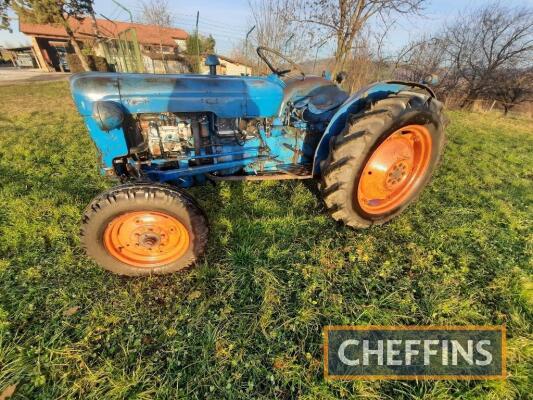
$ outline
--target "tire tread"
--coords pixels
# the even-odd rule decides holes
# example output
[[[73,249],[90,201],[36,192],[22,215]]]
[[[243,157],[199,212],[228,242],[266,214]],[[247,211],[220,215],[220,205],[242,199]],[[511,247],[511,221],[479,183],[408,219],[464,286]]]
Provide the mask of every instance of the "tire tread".
[[[401,92],[370,104],[364,110],[350,116],[344,130],[338,135],[330,139],[330,149],[328,157],[321,164],[322,174],[320,184],[320,188],[324,202],[333,219],[355,228],[367,228],[372,225],[387,222],[390,218],[370,220],[355,212],[348,201],[352,196],[347,192],[351,186],[349,180],[352,175],[352,171],[362,162],[362,157],[365,157],[369,143],[374,141],[383,133],[384,127],[389,126],[402,115],[409,110],[420,110],[433,113],[438,116],[441,130],[443,120],[441,103],[431,98],[425,100],[419,95]],[[436,166],[441,161],[445,140],[441,140]],[[411,202],[416,201],[420,193]]]

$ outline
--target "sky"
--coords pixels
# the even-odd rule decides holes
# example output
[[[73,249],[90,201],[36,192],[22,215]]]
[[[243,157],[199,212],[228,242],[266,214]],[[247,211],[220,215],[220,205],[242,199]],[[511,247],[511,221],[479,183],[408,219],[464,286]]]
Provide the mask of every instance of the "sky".
[[[203,34],[212,34],[217,44],[216,49],[219,54],[230,55],[233,48],[241,43],[247,32],[253,25],[247,0],[169,0],[174,19],[175,26],[190,32],[194,30],[197,12],[199,12],[199,31]],[[446,22],[464,14],[465,10],[474,8],[490,2],[487,0],[433,0],[427,2],[422,16],[414,16],[399,18],[388,33],[386,47],[390,52],[400,48],[410,40],[435,31]],[[95,8],[98,18],[100,13],[111,19],[123,21],[129,21],[129,14],[111,0],[95,0]],[[13,20],[12,27],[13,33],[0,30],[0,46],[13,47],[30,44],[28,37],[18,32],[18,22]],[[132,12],[134,20],[139,14],[140,9],[138,0],[117,0]],[[507,0],[501,3],[510,6],[533,6],[533,0]],[[321,50],[320,56],[326,57],[330,55],[331,49],[326,47]]]

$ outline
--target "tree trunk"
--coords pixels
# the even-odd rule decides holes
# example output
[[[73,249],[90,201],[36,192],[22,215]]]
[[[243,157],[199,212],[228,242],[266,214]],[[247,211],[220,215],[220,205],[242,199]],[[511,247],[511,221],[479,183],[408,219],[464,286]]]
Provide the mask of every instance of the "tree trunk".
[[[343,70],[345,62],[347,50],[345,50],[345,43],[342,39],[342,41],[339,41],[337,45],[337,49],[335,55],[335,62],[334,67],[331,74],[332,74],[331,78],[334,79],[337,74]]]
[[[461,103],[459,106],[462,109],[466,108],[470,109],[472,106],[475,100],[476,98],[477,100],[477,92],[472,90],[468,92],[466,97],[465,98]]]
[[[71,43],[73,47],[76,54],[80,60],[81,64],[85,71],[91,71],[91,69],[88,63],[87,59],[83,53],[82,53],[78,43],[77,42],[74,38],[71,38]]]
[[[71,44],[74,49],[75,53],[78,57],[80,60],[82,66],[85,71],[91,71],[91,69],[85,56],[82,52],[76,40],[75,41],[74,33],[70,27],[67,20],[63,20],[63,24],[66,32],[70,39]]]
[[[464,108],[468,108],[472,105],[473,101],[468,98],[465,98],[461,103],[459,106],[459,108],[464,109]]]
[[[504,111],[504,116],[507,116],[508,113],[510,108],[506,103],[503,103]]]
[[[335,62],[334,67],[332,71],[332,79],[335,79],[335,76],[340,72],[341,72],[344,67],[346,56],[349,50],[351,43],[347,43],[348,39],[344,33],[344,28],[341,26],[337,32],[337,42],[335,54]]]

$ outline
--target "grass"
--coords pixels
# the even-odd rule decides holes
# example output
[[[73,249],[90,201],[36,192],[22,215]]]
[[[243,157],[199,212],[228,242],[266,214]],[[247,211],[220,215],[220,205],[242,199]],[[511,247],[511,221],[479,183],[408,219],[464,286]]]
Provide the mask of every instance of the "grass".
[[[520,399],[532,394],[532,330],[531,229],[533,121],[450,111],[449,141],[443,164],[418,203],[389,225],[358,232],[338,225],[327,216],[320,201],[303,182],[226,183],[191,190],[209,214],[212,229],[207,257],[189,273],[131,280],[108,274],[82,255],[77,234],[81,212],[90,199],[112,184],[98,174],[97,156],[83,124],[73,108],[66,82],[1,87],[0,139],[0,390],[16,384],[14,399],[52,399],[61,398],[108,399],[196,398],[201,399],[336,399],[340,398],[403,399]],[[321,327],[327,324],[508,324],[508,378],[504,381],[372,382],[325,382],[322,376]]]

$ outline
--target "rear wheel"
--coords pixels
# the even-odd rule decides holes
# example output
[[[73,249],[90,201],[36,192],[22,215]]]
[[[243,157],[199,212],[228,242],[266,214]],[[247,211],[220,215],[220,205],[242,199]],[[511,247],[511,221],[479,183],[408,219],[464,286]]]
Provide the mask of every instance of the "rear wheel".
[[[427,99],[417,94],[401,93],[376,102],[370,109],[351,117],[344,131],[331,140],[329,158],[323,162],[321,188],[325,203],[334,218],[356,228],[365,228],[375,224],[383,224],[398,215],[417,198],[430,179],[443,153],[445,138],[440,103],[434,99]]]
[[[199,207],[189,195],[172,187],[153,184],[127,184],[112,189],[95,198],[85,210],[81,232],[82,244],[88,255],[104,268],[120,275],[132,275],[165,274],[185,269],[193,264],[204,251],[208,234],[207,219]]]

